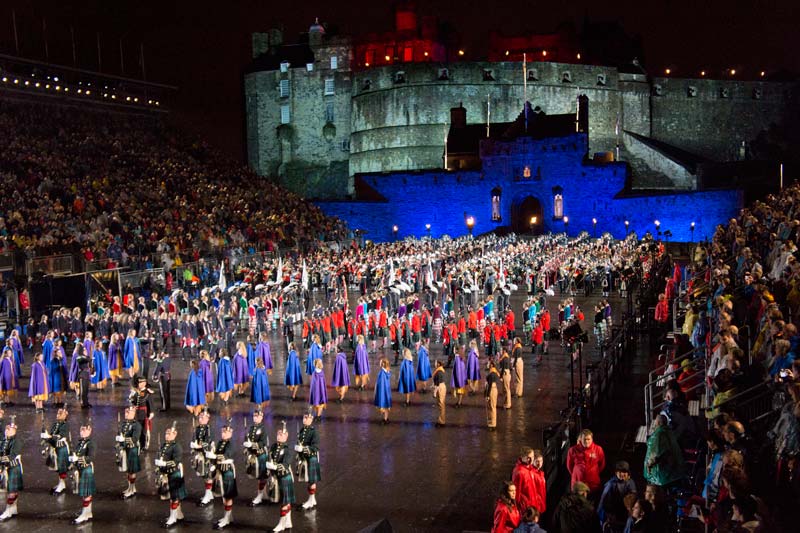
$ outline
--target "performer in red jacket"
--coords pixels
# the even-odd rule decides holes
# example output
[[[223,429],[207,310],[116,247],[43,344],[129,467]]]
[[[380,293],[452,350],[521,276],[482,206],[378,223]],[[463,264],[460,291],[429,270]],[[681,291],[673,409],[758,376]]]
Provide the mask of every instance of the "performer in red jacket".
[[[571,477],[571,488],[578,482],[584,482],[589,486],[590,492],[594,493],[601,488],[601,474],[605,467],[605,457],[603,449],[593,441],[593,435],[590,430],[586,429],[579,434],[578,443],[568,450],[566,465]]]

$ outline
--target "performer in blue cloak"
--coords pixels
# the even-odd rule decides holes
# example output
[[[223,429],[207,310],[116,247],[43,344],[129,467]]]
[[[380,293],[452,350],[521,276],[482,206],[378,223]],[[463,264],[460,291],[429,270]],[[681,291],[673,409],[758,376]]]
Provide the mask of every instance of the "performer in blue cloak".
[[[53,341],[53,335],[52,331],[48,331],[42,345],[43,363],[47,369],[48,366],[52,356],[54,344]]]
[[[206,404],[206,393],[203,372],[200,368],[199,362],[193,359],[190,363],[190,369],[188,377],[184,403],[187,409],[192,415],[197,416]]]
[[[388,416],[392,405],[391,394],[391,373],[389,360],[383,357],[380,361],[380,368],[377,379],[375,390],[374,404],[378,409],[382,416],[382,420],[383,424],[388,424]]]
[[[54,341],[54,346],[50,361],[47,366],[48,388],[53,397],[53,403],[57,406],[62,406],[64,402],[64,396],[68,386],[68,379],[65,353],[60,339]]]
[[[354,370],[355,376],[355,384],[360,390],[364,390],[369,382],[370,367],[367,347],[366,347],[363,335],[357,335],[357,346],[355,352]]]
[[[316,417],[319,420],[327,403],[327,394],[325,378],[323,371],[323,363],[321,358],[314,361],[314,372],[311,377],[309,399],[309,403],[314,409]]]
[[[470,341],[470,342],[466,365],[466,372],[467,386],[468,384],[470,394],[474,393],[481,379],[480,366],[477,349],[477,344],[475,340]]]
[[[268,341],[268,336],[266,332],[262,332],[260,340],[256,346],[256,358],[259,358],[263,360],[266,371],[270,375],[272,374],[273,364],[270,345]]]
[[[302,383],[302,375],[300,363],[298,355],[295,349],[295,345],[292,341],[289,345],[289,353],[287,359],[284,382],[291,394],[291,401],[295,401],[298,388]]]
[[[234,387],[233,369],[227,349],[223,348],[220,352],[221,356],[218,362],[217,373],[217,381],[215,391],[219,394],[224,406],[227,405]]]
[[[457,399],[456,408],[460,407],[462,404],[463,397],[466,391],[467,378],[465,362],[461,353],[458,353],[455,358],[453,368],[451,379],[451,387],[455,396]]]
[[[270,390],[267,373],[262,359],[256,359],[256,365],[252,380],[250,402],[256,405],[256,410],[264,410],[271,398]]]
[[[345,395],[350,385],[350,381],[349,370],[345,353],[339,352],[335,358],[333,374],[332,375],[331,384],[336,390],[339,396],[337,403],[343,403]]]
[[[405,402],[404,404],[406,407],[410,405],[411,394],[416,391],[416,385],[413,358],[410,349],[404,347],[403,354],[403,360],[400,366],[398,384],[398,392],[405,395]]]
[[[418,350],[417,355],[418,357],[416,371],[416,380],[422,382],[420,392],[424,393],[427,392],[428,382],[432,376],[429,354],[427,346],[428,342],[428,338],[423,338]]]
[[[308,353],[306,363],[306,374],[310,376],[314,371],[314,361],[317,359],[322,359],[322,349],[320,343],[320,339],[319,335],[314,335],[312,344]]]

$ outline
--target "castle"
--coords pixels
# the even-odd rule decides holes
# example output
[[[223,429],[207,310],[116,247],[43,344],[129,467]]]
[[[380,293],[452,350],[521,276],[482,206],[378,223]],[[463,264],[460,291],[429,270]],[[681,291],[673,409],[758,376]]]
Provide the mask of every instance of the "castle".
[[[490,37],[489,61],[474,61],[437,32],[436,22],[426,16],[419,21],[413,5],[402,3],[395,13],[395,31],[358,37],[330,36],[319,22],[309,28],[307,43],[285,44],[280,30],[253,35],[253,61],[245,76],[248,165],[261,175],[277,177],[285,187],[316,200],[333,214],[354,213],[355,206],[345,209],[342,200],[385,200],[389,197],[368,184],[371,175],[378,181],[396,180],[427,182],[421,175],[441,174],[440,182],[459,172],[478,173],[486,181],[494,154],[488,146],[484,152],[475,141],[470,154],[461,154],[452,124],[451,109],[462,108],[472,127],[513,123],[523,111],[539,117],[574,117],[570,127],[576,127],[583,112],[581,142],[565,141],[581,148],[576,161],[614,166],[622,179],[619,189],[604,194],[642,195],[646,192],[703,193],[703,172],[716,163],[744,159],[748,144],[761,132],[786,117],[797,97],[794,83],[702,77],[687,79],[652,75],[636,64],[622,68],[597,64],[573,37],[550,35],[516,38]],[[567,178],[553,187],[570,187]],[[524,145],[533,149],[528,133]],[[494,179],[515,179],[511,174]]]

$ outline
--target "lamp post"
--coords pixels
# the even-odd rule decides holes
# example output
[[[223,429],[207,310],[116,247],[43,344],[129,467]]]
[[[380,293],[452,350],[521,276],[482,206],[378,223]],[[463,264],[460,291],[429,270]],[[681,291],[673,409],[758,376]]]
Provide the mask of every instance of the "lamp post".
[[[397,241],[399,228],[398,227],[397,225],[393,225],[392,230],[393,236],[393,240],[396,241]]]
[[[596,232],[597,220],[596,218],[592,218],[593,228],[593,237],[596,238]]]
[[[430,239],[431,237],[431,224],[429,223],[428,222],[425,226],[428,238]]]
[[[629,234],[629,221],[627,220],[624,221],[625,228],[625,232],[626,238]]]
[[[466,224],[469,232],[470,237],[474,236],[473,235],[473,229],[475,224],[475,220],[473,216],[468,216],[466,220]]]
[[[569,218],[568,216],[564,216],[563,219],[565,230],[565,234],[569,235],[568,234],[568,226]]]
[[[537,216],[532,216],[530,219],[530,229],[532,234],[536,233],[535,232],[535,226],[537,223]]]
[[[660,222],[659,220],[655,220],[654,223],[658,237],[659,236],[661,235],[660,226]]]
[[[690,225],[691,239],[692,244],[694,240],[693,236],[695,228],[695,223],[693,220]]]

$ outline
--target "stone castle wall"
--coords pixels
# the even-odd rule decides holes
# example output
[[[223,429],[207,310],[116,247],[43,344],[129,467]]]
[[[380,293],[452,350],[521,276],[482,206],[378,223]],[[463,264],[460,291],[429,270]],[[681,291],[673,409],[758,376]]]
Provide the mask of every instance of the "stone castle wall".
[[[451,106],[465,105],[468,123],[485,123],[489,97],[492,122],[508,122],[519,116],[525,97],[521,62],[398,63],[351,72],[349,46],[316,46],[314,71],[307,73],[305,65],[291,65],[287,74],[279,71],[255,72],[245,76],[249,165],[261,175],[279,176],[282,183],[298,193],[317,198],[345,198],[353,193],[352,175],[364,173],[442,168],[445,135],[449,127]],[[764,129],[786,116],[797,100],[795,84],[728,80],[657,78],[618,72],[615,67],[535,62],[527,65],[535,73],[527,88],[527,100],[548,114],[574,113],[578,94],[586,94],[589,100],[589,153],[613,150],[617,142],[615,127],[651,137],[714,160],[737,160],[742,141],[750,142]],[[291,91],[289,98],[279,98],[278,85],[281,78],[290,79]],[[280,126],[280,105],[291,107],[291,124]],[[328,102],[334,103],[335,122],[326,128],[325,109]],[[324,79],[335,78],[335,95],[324,96]],[[328,67],[331,54],[339,57],[339,68],[334,71]],[[490,71],[493,81],[484,81],[484,71]],[[438,79],[445,68],[449,71],[447,80]]]

